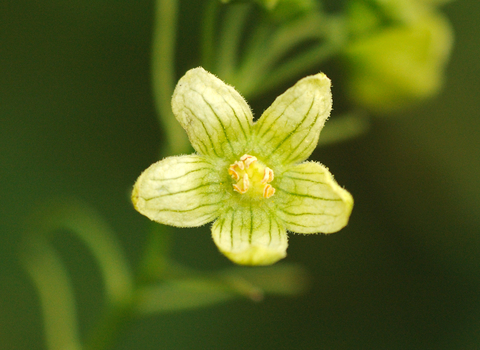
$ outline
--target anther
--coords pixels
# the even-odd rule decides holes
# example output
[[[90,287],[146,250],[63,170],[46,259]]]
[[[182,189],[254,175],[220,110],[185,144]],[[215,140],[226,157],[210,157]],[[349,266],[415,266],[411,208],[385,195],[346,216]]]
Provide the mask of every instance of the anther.
[[[233,186],[234,190],[242,194],[247,192],[249,187],[249,179],[248,174],[244,174],[242,181],[243,188],[241,187],[237,184],[233,184]]]
[[[248,169],[250,165],[251,164],[257,161],[257,158],[254,156],[250,156],[252,155],[245,154],[239,159],[246,165],[244,166]]]
[[[275,191],[275,187],[274,189],[270,184],[267,184],[264,188],[263,193],[263,197],[265,198],[269,198],[274,195]]]
[[[243,161],[234,161],[236,162],[232,165],[234,166],[238,166],[239,169],[243,170],[245,169]]]
[[[274,178],[274,174],[273,170],[267,167],[257,160],[255,156],[244,154],[239,161],[235,161],[228,169],[228,174],[231,175],[236,183],[232,184],[234,191],[243,194],[249,191],[250,196],[263,196],[264,198],[268,198],[274,195],[275,189],[269,184]]]
[[[231,165],[228,171],[228,174],[232,176],[235,180],[236,181],[240,180],[239,179],[239,175],[235,170],[234,168],[235,164],[234,164],[232,165]]]
[[[266,184],[274,180],[274,174],[273,170],[267,167],[265,167],[264,172],[264,176],[261,182],[262,184]]]

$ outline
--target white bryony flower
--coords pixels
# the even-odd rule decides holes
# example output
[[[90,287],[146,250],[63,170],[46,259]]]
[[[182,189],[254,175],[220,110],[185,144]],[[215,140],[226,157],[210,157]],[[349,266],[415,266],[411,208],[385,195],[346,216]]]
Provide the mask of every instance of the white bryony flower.
[[[286,256],[287,243],[287,231],[304,234],[337,232],[347,224],[353,205],[353,197],[338,185],[326,167],[316,162],[303,162],[315,149],[322,128],[331,111],[332,101],[329,79],[322,73],[304,78],[276,99],[257,122],[253,122],[252,112],[246,102],[236,90],[202,68],[189,70],[179,81],[172,96],[172,110],[186,132],[197,154],[168,157],[152,165],[141,174],[134,187],[132,198],[135,207],[140,213],[157,222],[178,227],[197,227],[213,221],[212,237],[219,250],[235,263],[245,265],[270,265]]]

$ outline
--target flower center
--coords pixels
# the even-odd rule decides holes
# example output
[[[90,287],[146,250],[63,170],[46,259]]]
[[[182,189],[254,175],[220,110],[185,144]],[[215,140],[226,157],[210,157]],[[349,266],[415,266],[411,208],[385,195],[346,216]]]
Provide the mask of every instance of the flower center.
[[[247,193],[251,196],[262,196],[265,198],[269,198],[274,195],[275,189],[269,184],[274,178],[274,174],[273,170],[267,167],[254,156],[246,154],[240,158],[240,161],[236,161],[230,165],[228,172],[236,182],[233,186],[234,190],[235,191],[241,194]]]

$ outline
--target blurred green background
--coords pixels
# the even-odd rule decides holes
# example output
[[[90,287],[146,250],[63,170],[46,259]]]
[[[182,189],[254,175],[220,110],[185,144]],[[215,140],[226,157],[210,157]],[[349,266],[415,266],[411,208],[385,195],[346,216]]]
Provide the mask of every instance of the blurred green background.
[[[356,203],[348,228],[329,236],[291,236],[288,261],[303,264],[313,276],[309,292],[299,297],[269,297],[262,303],[241,300],[203,309],[153,316],[133,322],[121,337],[118,349],[480,349],[480,53],[478,21],[480,1],[466,0],[448,3],[443,9],[453,24],[457,38],[444,90],[438,97],[392,118],[375,118],[370,132],[358,139],[317,149],[312,156],[329,167],[339,183],[353,193]],[[53,196],[75,196],[94,206],[114,228],[133,264],[142,252],[148,220],[134,211],[127,196],[138,174],[156,160],[162,133],[158,130],[150,85],[150,48],[154,5],[152,1],[74,0],[4,0],[0,5],[0,177],[2,193],[0,247],[0,349],[45,349],[40,308],[35,288],[18,262],[18,249],[25,219],[42,201]],[[82,332],[95,323],[101,303],[103,284],[90,252],[69,233],[57,237],[53,245],[60,250],[75,282]],[[208,227],[193,230],[181,229],[175,234],[173,257],[199,269],[214,270],[232,265],[214,247]],[[197,64],[201,2],[192,0],[181,2],[178,60],[178,76]],[[251,104],[257,116],[273,101],[273,94]],[[334,92],[334,109],[342,110],[343,99]],[[334,78],[336,66],[318,67]]]

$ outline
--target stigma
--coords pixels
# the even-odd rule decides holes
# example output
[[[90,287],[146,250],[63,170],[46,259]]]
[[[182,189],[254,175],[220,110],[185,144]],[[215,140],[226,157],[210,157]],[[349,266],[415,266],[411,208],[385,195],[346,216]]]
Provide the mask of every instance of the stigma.
[[[274,174],[273,170],[267,167],[254,156],[246,154],[229,166],[228,173],[236,183],[232,184],[234,191],[243,194],[247,193],[251,196],[261,196],[264,198],[269,198],[274,195],[275,190],[270,183],[274,178]]]

